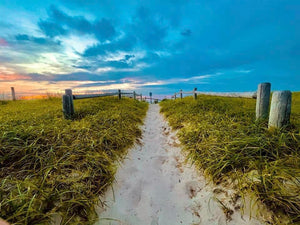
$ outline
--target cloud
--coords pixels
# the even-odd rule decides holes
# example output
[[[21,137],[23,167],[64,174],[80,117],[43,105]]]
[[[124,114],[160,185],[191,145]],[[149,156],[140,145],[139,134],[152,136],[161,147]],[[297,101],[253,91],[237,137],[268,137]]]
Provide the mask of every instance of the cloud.
[[[20,42],[25,41],[25,42],[27,41],[40,45],[48,45],[46,46],[53,45],[59,45],[62,43],[59,41],[54,41],[54,40],[49,38],[37,37],[31,36],[24,34],[19,34],[15,36],[15,37],[17,41],[22,41]]]
[[[64,35],[68,34],[68,31],[65,29],[59,24],[55,22],[45,21],[40,21],[38,24],[38,25],[42,32],[44,32],[46,36],[48,36],[52,38],[56,36]]]
[[[40,29],[49,37],[64,36],[70,33],[74,33],[79,35],[86,34],[94,34],[97,39],[101,41],[112,40],[116,35],[116,31],[110,20],[103,18],[101,20],[93,21],[88,21],[85,17],[81,16],[70,16],[57,8],[56,6],[52,5],[48,11],[48,18],[45,20],[40,20],[38,24]]]
[[[105,55],[112,52],[121,51],[132,51],[136,43],[136,39],[134,36],[130,36],[126,35],[128,36],[123,37],[118,40],[107,43],[94,45],[86,50],[83,54],[83,56],[88,57],[101,55]]]
[[[17,74],[13,69],[5,67],[6,66],[0,66],[0,82],[6,81],[23,80],[27,80],[31,78],[29,76]]]
[[[163,17],[160,15],[153,14],[150,10],[144,7],[139,7],[141,8],[138,8],[136,13],[134,17],[133,18],[133,22],[131,25],[132,33],[134,33],[141,44],[148,48],[153,49],[151,50],[161,48],[164,46],[164,39],[167,35],[168,31],[168,21],[165,21]]]
[[[93,23],[93,28],[95,35],[100,41],[111,40],[116,34],[115,28],[112,25],[110,21],[104,18],[99,21],[97,21],[94,25]]]
[[[8,42],[3,38],[0,38],[0,46],[8,46]]]
[[[132,16],[130,21],[122,27],[118,33],[121,33],[122,35],[108,43],[100,43],[89,48],[84,54],[85,57],[88,57],[100,55],[104,55],[108,53],[119,51],[130,51],[134,49],[142,49],[147,51],[162,50],[168,48],[170,44],[170,40],[167,40],[169,28],[171,26],[169,21],[160,14],[156,14],[149,9],[144,7],[138,7],[135,12]],[[107,27],[107,32],[111,31],[114,35],[116,32]]]
[[[191,36],[192,32],[190,29],[186,29],[180,32],[182,33],[179,33],[183,36]]]
[[[0,22],[0,26],[5,26],[4,33],[0,35],[5,44],[1,44],[0,60],[5,66],[14,68],[17,74],[29,74],[32,79],[60,82],[66,79],[72,81],[96,81],[112,80],[119,82],[128,82],[131,86],[152,88],[157,91],[166,92],[182,88],[191,89],[199,83],[202,89],[218,91],[230,91],[234,89],[251,90],[261,81],[274,81],[274,87],[295,88],[298,79],[300,39],[298,26],[299,22],[297,0],[288,1],[280,0],[272,2],[257,0],[233,2],[221,0],[210,1],[184,0],[165,0],[141,1],[93,0],[89,1],[75,0],[55,0],[55,6],[48,7],[46,2],[29,13],[36,16],[34,20],[25,13],[26,29],[20,29],[16,22],[8,26]],[[220,75],[199,78],[196,74],[216,74]],[[45,7],[48,15],[39,14]],[[4,21],[10,21],[11,12]],[[25,1],[21,7],[27,6]]]

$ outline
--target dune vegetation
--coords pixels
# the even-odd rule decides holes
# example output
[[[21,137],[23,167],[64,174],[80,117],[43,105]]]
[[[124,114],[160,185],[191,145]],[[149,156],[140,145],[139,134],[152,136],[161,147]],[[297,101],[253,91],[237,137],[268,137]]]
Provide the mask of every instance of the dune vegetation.
[[[53,218],[61,218],[61,224],[93,224],[97,216],[95,210],[96,205],[101,205],[99,198],[113,181],[118,163],[126,155],[126,151],[141,134],[140,125],[147,110],[147,103],[141,102],[126,98],[119,100],[115,97],[107,97],[74,101],[76,114],[72,120],[67,120],[63,118],[61,98],[52,98],[45,100],[15,101],[0,101],[0,217],[13,224],[49,224]]]
[[[291,124],[280,130],[268,130],[266,121],[255,121],[255,99],[219,97],[199,95],[197,101],[190,97],[173,100],[167,100],[160,103],[162,112],[168,120],[173,129],[179,129],[178,134],[190,161],[203,170],[206,175],[216,183],[220,183],[226,180],[232,181],[232,185],[237,189],[241,197],[250,192],[255,194],[274,214],[273,223],[280,223],[282,216],[291,222],[298,223],[300,219],[300,150],[299,146],[300,140],[299,132],[300,128],[300,91],[292,95],[292,107]]]

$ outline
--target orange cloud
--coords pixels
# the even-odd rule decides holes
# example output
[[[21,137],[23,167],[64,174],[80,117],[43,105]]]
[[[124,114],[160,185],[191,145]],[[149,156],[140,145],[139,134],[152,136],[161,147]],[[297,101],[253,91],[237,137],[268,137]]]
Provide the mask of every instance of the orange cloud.
[[[30,79],[30,77],[22,75],[16,74],[6,74],[0,73],[0,80],[10,81],[13,80],[19,80]]]
[[[18,80],[22,80],[27,79],[25,80],[32,79],[28,76],[18,74],[14,71],[11,69],[4,66],[0,66],[0,80],[3,81],[9,81]]]

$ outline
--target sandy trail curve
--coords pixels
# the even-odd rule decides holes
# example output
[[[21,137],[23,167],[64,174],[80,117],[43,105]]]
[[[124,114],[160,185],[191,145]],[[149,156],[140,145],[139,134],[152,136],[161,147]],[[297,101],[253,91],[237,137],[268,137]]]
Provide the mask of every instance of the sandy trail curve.
[[[249,222],[249,217],[245,215],[242,217],[239,211],[235,210],[230,221],[226,221],[226,217],[223,211],[221,204],[215,201],[214,188],[206,182],[205,178],[192,166],[183,163],[184,159],[177,137],[159,112],[159,105],[150,105],[143,127],[143,136],[141,143],[130,150],[128,156],[118,170],[113,188],[107,192],[103,199],[107,205],[106,210],[99,210],[99,215],[100,219],[95,225],[165,225],[224,224],[252,225],[262,224],[253,218]]]

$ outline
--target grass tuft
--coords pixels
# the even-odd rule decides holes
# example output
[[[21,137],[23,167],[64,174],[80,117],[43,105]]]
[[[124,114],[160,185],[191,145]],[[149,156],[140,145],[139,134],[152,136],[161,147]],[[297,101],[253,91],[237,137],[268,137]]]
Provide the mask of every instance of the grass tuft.
[[[139,127],[147,110],[147,104],[129,99],[119,100],[113,97],[106,97],[74,101],[76,114],[73,120],[65,120],[62,113],[61,99],[55,98],[44,100],[18,101],[0,102],[0,217],[15,225],[22,224],[49,224],[53,218],[59,214],[62,219],[61,224],[92,224],[97,219],[95,207],[99,203],[99,197],[113,181],[118,162],[126,155],[126,151],[141,134]]]
[[[245,191],[254,192],[269,208],[278,214],[282,213],[288,216],[292,222],[300,222],[300,147],[299,149],[300,137],[299,133],[300,125],[300,92],[293,94],[291,122],[289,126],[279,130],[267,130],[267,121],[255,121],[255,100],[251,99],[206,96],[200,95],[196,101],[191,97],[187,97],[183,99],[164,101],[160,103],[161,107],[161,112],[164,113],[170,124],[175,129],[179,129],[178,135],[182,143],[189,154],[189,159],[200,168],[204,170],[206,175],[212,178],[214,182],[218,183],[225,179],[229,179],[235,181],[237,187],[240,191],[242,196]]]

